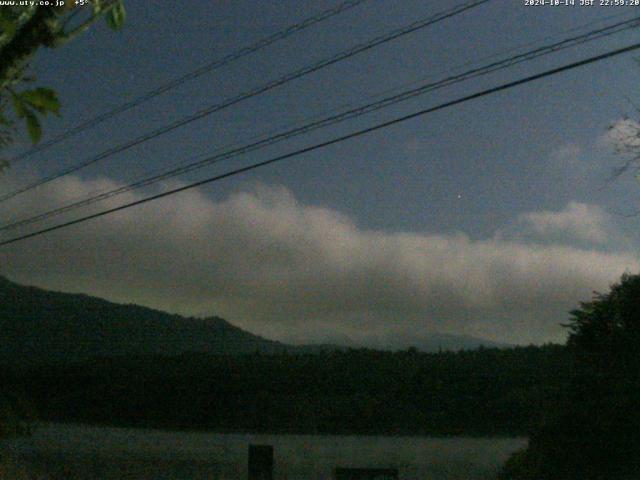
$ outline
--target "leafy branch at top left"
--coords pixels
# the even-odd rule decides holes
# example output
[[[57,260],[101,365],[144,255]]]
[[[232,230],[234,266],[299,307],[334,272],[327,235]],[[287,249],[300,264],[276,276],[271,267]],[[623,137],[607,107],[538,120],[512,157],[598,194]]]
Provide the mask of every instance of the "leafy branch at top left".
[[[42,138],[41,118],[49,113],[60,115],[60,102],[54,89],[42,87],[25,88],[26,84],[34,80],[26,74],[30,62],[37,51],[42,47],[57,48],[67,43],[85,31],[100,18],[104,18],[111,29],[118,30],[122,27],[126,16],[123,0],[93,0],[82,7],[75,7],[73,0],[67,0],[64,5],[56,6],[0,6],[0,151],[14,142],[19,125],[24,125],[31,141],[35,144]],[[8,164],[0,159],[0,171]]]

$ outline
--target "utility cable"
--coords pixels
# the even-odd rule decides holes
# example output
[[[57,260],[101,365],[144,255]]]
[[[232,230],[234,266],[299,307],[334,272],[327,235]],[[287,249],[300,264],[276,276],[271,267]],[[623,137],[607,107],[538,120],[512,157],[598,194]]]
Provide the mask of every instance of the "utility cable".
[[[259,162],[218,175],[201,180],[161,193],[66,222],[0,242],[0,246],[4,246],[71,226],[169,196],[204,185],[292,158],[380,130],[437,111],[444,109],[544,78],[640,49],[640,42],[631,45],[559,67],[513,81],[431,107],[384,122],[338,137]]]
[[[348,0],[334,7],[307,18],[282,30],[264,38],[249,46],[242,48],[223,57],[212,61],[179,77],[173,79],[131,100],[89,119],[42,143],[12,158],[9,163],[14,163],[43,151],[67,139],[93,127],[119,114],[131,109],[187,82],[258,51],[305,29],[359,5],[369,0]],[[76,8],[74,13],[81,10]]]
[[[305,76],[331,65],[373,48],[462,13],[470,9],[481,5],[492,0],[476,0],[456,6],[449,10],[434,15],[426,19],[420,20],[411,24],[339,53],[327,59],[293,72],[218,104],[213,105],[188,116],[140,136],[132,140],[109,149],[97,155],[6,194],[0,196],[0,202],[4,202],[21,194],[92,165],[106,158],[126,150],[219,111],[280,86],[291,81]]]
[[[0,226],[0,232],[32,224],[100,201],[180,175],[277,143],[290,138],[372,112],[435,90],[473,78],[491,73],[571,47],[608,36],[640,25],[640,16],[535,49],[431,83],[355,108],[277,134],[200,160],[181,165],[171,170],[149,176],[136,182],[94,195],[31,217]]]

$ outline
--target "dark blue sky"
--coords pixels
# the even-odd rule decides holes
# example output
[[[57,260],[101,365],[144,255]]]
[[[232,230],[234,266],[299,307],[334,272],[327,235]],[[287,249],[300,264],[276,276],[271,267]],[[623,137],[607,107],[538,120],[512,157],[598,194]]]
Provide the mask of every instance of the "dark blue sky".
[[[607,127],[634,110],[627,98],[638,100],[639,69],[633,54],[602,62],[431,114],[354,140],[202,188],[201,194],[217,202],[260,185],[284,187],[300,205],[313,206],[346,215],[359,231],[393,234],[465,235],[471,242],[497,238],[537,245],[562,244],[592,252],[627,252],[638,246],[638,219],[622,219],[610,213],[638,203],[640,189],[629,179],[606,185],[606,174],[621,161],[605,138]],[[639,7],[528,7],[523,1],[497,0],[362,54],[196,122],[81,171],[78,181],[89,182],[107,178],[118,184],[251,137],[351,105],[363,104],[373,95],[421,80],[434,80],[488,62],[483,58],[529,44],[529,48],[568,36],[575,27],[594,28],[640,14]],[[56,88],[63,104],[62,118],[46,121],[45,136],[52,136],[182,74],[338,3],[334,1],[285,0],[264,2],[238,0],[221,2],[127,2],[128,19],[122,32],[114,33],[101,24],[61,50],[40,52],[33,66],[39,83]],[[455,1],[373,0],[215,72],[203,76],[14,167],[6,182],[41,176],[84,159],[107,148],[375,36],[456,5]],[[638,41],[638,29],[580,47],[574,48],[499,73],[446,88],[402,104],[187,176],[186,181],[272,156],[501,83]],[[568,234],[522,226],[538,212],[574,215],[594,228],[593,211],[616,228],[616,234],[592,247],[590,238],[575,236],[562,221],[553,225]],[[82,289],[67,277],[28,275],[27,267],[15,267],[16,275],[37,282]],[[63,187],[54,183],[31,194],[31,201]],[[558,338],[549,332],[527,338]],[[466,332],[487,334],[487,330],[463,328]],[[110,292],[113,298],[122,299],[127,295]],[[181,302],[174,310],[189,311]],[[161,201],[170,206],[174,198]]]
[[[302,158],[227,181],[208,190],[224,194],[246,180],[283,183],[304,201],[324,203],[355,215],[364,225],[387,228],[461,229],[482,237],[517,212],[535,209],[557,209],[572,198],[583,200],[591,191],[567,191],[567,183],[549,176],[545,159],[567,143],[585,144],[602,135],[607,125],[630,109],[624,95],[633,95],[638,73],[631,54],[421,118]],[[370,95],[426,77],[440,78],[448,69],[609,16],[638,14],[638,9],[594,7],[525,7],[519,2],[499,0],[410,35],[187,126],[161,138],[107,160],[83,173],[126,179],[273,129],[294,123],[345,104],[359,104]],[[337,2],[172,2],[166,3],[130,2],[126,28],[119,35],[100,25],[74,43],[54,53],[44,51],[35,65],[40,82],[57,87],[64,105],[62,121],[49,122],[47,133],[54,134],[213,59],[224,55],[324,9]],[[72,164],[106,147],[173,120],[394,28],[453,6],[456,2],[372,1],[225,68],[192,82],[55,149],[24,168],[55,171],[60,163]],[[444,89],[392,109],[291,144],[304,145],[338,132],[438,103],[468,92],[638,40],[637,30],[531,63],[510,71]],[[291,147],[278,146],[276,152],[290,151]],[[251,158],[267,158],[266,152]]]

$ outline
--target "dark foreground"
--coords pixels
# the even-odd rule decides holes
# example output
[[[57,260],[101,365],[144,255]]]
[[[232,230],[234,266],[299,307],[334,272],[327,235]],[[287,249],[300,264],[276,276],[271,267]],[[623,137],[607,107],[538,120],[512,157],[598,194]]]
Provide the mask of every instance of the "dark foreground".
[[[564,348],[556,346],[484,350],[426,354],[411,350],[398,353],[363,350],[301,355],[196,355],[105,358],[73,364],[62,364],[30,368],[0,368],[0,382],[22,398],[35,417],[43,421],[65,422],[132,427],[260,433],[471,436],[527,436],[536,420],[557,397],[568,377],[568,363]]]

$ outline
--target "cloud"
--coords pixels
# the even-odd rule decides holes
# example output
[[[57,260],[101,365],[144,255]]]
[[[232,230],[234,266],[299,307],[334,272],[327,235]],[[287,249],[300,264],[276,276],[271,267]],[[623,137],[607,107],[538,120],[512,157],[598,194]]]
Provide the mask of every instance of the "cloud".
[[[575,198],[575,196],[593,196],[595,191],[603,186],[604,179],[611,176],[611,166],[605,160],[601,152],[595,153],[597,149],[592,145],[581,145],[573,142],[569,142],[557,146],[552,149],[545,162],[542,179],[553,184],[555,188],[545,188],[540,195],[555,191],[565,192],[568,198]],[[611,146],[606,146],[606,151],[610,150]]]
[[[561,211],[545,211],[524,213],[518,216],[514,226],[510,227],[509,234],[504,230],[500,232],[502,237],[509,236],[546,243],[574,244],[579,243],[606,245],[620,240],[620,236],[612,224],[611,216],[598,206],[571,201]]]
[[[496,340],[522,343],[563,339],[563,330],[558,326],[579,300],[589,299],[593,289],[604,290],[625,271],[638,271],[639,264],[633,254],[608,252],[565,245],[547,245],[496,237],[484,240],[473,240],[463,233],[451,235],[420,232],[386,232],[359,228],[351,219],[332,209],[302,204],[284,187],[257,186],[217,202],[193,190],[93,221],[2,248],[0,258],[2,273],[15,280],[63,290],[83,292],[122,302],[132,302],[186,314],[218,314],[243,327],[274,338],[320,338],[323,331],[352,338],[435,331],[479,335]],[[111,181],[88,182],[66,177],[52,193],[43,193],[31,201],[14,202],[12,211],[3,211],[3,218],[22,215],[113,185]],[[524,218],[535,228],[572,228],[579,234],[600,242],[602,233],[594,223],[584,228],[576,219],[593,217],[593,210],[576,203],[557,216],[547,211]],[[138,194],[128,193],[129,201]]]
[[[552,151],[550,157],[552,161],[561,163],[568,166],[573,167],[579,164],[580,157],[583,152],[583,148],[579,145],[575,143],[569,143],[562,145]]]

